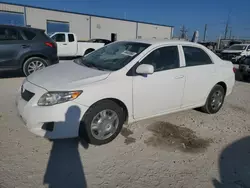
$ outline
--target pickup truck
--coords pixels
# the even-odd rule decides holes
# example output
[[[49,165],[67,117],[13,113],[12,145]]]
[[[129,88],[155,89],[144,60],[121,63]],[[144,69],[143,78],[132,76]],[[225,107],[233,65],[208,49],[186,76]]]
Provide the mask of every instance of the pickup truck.
[[[58,57],[78,57],[83,56],[95,50],[104,46],[105,44],[106,43],[101,43],[91,42],[93,41],[87,42],[89,41],[83,42],[77,41],[77,37],[74,33],[66,32],[54,32],[56,33],[48,34],[57,44]]]

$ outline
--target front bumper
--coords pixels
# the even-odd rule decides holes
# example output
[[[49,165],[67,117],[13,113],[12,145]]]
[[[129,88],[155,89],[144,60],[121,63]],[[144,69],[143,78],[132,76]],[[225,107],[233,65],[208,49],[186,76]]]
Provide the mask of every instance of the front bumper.
[[[80,122],[85,112],[87,111],[88,107],[79,104],[72,101],[52,106],[38,106],[37,102],[43,94],[48,91],[31,83],[26,80],[23,84],[23,90],[27,90],[35,94],[29,101],[23,99],[21,95],[21,88],[19,89],[18,94],[16,98],[16,105],[20,116],[28,130],[33,133],[39,136],[45,137],[50,139],[65,138],[77,137],[78,135]],[[53,129],[45,129],[43,125],[48,124],[53,124]]]

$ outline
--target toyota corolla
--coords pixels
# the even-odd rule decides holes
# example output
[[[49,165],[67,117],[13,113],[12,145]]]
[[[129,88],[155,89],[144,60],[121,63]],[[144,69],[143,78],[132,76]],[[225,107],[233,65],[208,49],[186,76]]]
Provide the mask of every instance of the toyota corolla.
[[[51,139],[75,137],[81,136],[88,142],[95,145],[105,144],[113,140],[120,132],[124,123],[131,123],[140,120],[166,114],[199,107],[205,112],[212,114],[218,112],[222,106],[225,98],[231,93],[235,82],[235,77],[232,63],[221,59],[211,51],[199,44],[181,41],[168,41],[121,41],[110,44],[83,57],[70,62],[62,62],[38,71],[27,77],[20,88],[16,101],[18,111],[26,126],[34,134]]]

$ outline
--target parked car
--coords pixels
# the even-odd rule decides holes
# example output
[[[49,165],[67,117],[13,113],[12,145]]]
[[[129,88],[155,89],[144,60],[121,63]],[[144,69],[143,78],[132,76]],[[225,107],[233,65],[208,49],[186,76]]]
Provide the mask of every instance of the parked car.
[[[250,44],[235,44],[224,50],[220,53],[220,57],[225,60],[229,60],[233,62],[234,63],[238,63],[238,61],[241,57],[245,56],[249,56],[250,54]]]
[[[95,39],[91,39],[86,42],[99,43],[104,43],[104,45],[110,44],[112,42],[110,40],[104,39],[97,39],[93,38]]]
[[[239,64],[240,62],[239,66],[239,70],[242,75],[243,80],[248,80],[250,77],[250,56],[246,56],[248,57],[244,57],[240,60]]]
[[[74,60],[70,63],[59,63],[58,65],[46,68],[31,75],[23,82],[17,97],[17,105],[18,111],[30,131],[38,135],[53,139],[82,136],[87,142],[97,145],[108,143],[118,135],[124,123],[131,123],[136,121],[161,115],[199,107],[205,112],[212,114],[218,112],[222,106],[225,97],[231,93],[235,82],[234,68],[231,62],[222,60],[210,50],[203,46],[195,43],[180,41],[163,41],[159,42],[149,41],[136,41],[115,42],[95,51],[84,57]]]
[[[44,32],[44,30],[26,27],[13,26],[5,25],[0,25],[0,71],[18,70],[22,70],[25,75],[27,76],[36,71],[45,67],[59,62],[57,55],[57,47],[56,43],[47,36]]]
[[[74,33],[62,32],[54,32],[56,33],[48,34],[57,44],[58,48],[58,56],[61,57],[81,57],[95,50],[104,46],[106,44],[102,43],[98,43],[78,41],[77,38],[77,37]]]

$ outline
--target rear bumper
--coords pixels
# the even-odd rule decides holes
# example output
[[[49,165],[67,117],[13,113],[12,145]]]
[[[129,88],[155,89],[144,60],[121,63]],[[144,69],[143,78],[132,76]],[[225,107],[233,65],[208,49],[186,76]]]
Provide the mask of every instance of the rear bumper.
[[[50,65],[56,64],[59,63],[59,57],[56,55],[52,55],[48,57]]]

